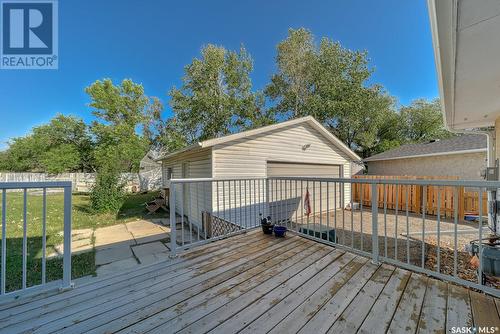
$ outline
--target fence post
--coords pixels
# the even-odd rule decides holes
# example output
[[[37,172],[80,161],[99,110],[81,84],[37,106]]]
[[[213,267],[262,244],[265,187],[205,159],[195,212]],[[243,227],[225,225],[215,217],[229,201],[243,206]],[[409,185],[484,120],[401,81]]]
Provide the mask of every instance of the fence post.
[[[353,183],[351,187],[351,191],[353,192],[352,199],[353,197],[353,201],[355,201],[359,202],[359,192],[358,185],[357,183]],[[352,178],[355,178],[355,176],[352,176]]]
[[[376,182],[371,184],[372,194],[372,204],[371,202],[372,210],[372,263],[377,264],[379,263],[379,255],[378,232],[378,197],[377,186]]]
[[[420,214],[421,213],[422,197],[422,196],[425,196],[425,194],[423,195],[422,190],[422,186],[420,185],[414,185],[415,189],[415,206],[414,211],[416,214]]]
[[[171,180],[169,190],[169,202],[170,224],[170,240],[171,238],[170,247],[170,257],[173,258],[177,256],[176,251],[176,223],[175,200],[175,185]]]
[[[70,184],[64,187],[64,230],[63,271],[63,276],[62,289],[67,289],[72,288],[71,275],[72,266],[71,263],[72,220],[72,185],[70,181]]]

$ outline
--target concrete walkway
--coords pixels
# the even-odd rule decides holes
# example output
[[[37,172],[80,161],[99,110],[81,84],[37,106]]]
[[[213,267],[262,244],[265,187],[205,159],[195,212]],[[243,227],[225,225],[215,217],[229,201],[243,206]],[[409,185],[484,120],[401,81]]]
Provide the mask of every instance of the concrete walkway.
[[[102,276],[126,269],[130,269],[143,264],[148,264],[168,258],[169,249],[167,245],[170,241],[170,228],[164,225],[164,221],[158,220],[153,221],[140,220],[136,221],[97,229],[94,234],[95,240],[97,275]]]
[[[102,276],[133,268],[141,265],[148,264],[167,259],[170,251],[170,228],[168,219],[155,219],[151,220],[140,220],[99,228],[95,230],[90,229],[72,230],[72,255],[95,250],[95,262],[97,275]],[[177,244],[187,244],[200,238],[194,232],[187,230],[186,225],[183,229],[181,224],[177,224]],[[63,253],[63,243],[56,246],[54,251],[47,257],[61,257]]]
[[[78,230],[72,230],[72,254],[74,255],[83,253],[91,251],[93,247],[93,243],[92,241],[94,234],[93,229],[82,229]],[[64,252],[64,247],[62,243],[55,246],[53,251],[48,250],[47,258],[50,259],[56,257],[62,257]],[[63,237],[64,232],[59,232],[60,237]]]

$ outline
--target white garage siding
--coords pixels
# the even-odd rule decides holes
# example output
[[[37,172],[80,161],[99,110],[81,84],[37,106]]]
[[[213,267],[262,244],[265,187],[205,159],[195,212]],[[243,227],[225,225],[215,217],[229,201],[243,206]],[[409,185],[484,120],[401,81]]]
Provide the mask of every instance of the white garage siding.
[[[307,123],[300,123],[263,134],[239,139],[213,147],[213,178],[224,178],[267,177],[267,162],[287,162],[342,165],[344,178],[349,178],[351,168],[350,158],[340,148],[336,147],[314,128]],[[344,197],[347,203],[350,197],[350,187],[346,185]]]
[[[168,168],[172,168],[172,179],[189,178],[208,178],[212,177],[212,171],[211,148],[192,151],[188,151],[173,158],[163,161],[162,166],[164,185],[168,186],[169,183],[167,179]],[[181,200],[183,200],[183,214],[189,218],[189,221],[195,223],[201,227],[202,218],[201,211],[211,211],[210,183],[194,183],[182,186],[176,184],[175,200],[176,198],[176,212],[181,215]]]

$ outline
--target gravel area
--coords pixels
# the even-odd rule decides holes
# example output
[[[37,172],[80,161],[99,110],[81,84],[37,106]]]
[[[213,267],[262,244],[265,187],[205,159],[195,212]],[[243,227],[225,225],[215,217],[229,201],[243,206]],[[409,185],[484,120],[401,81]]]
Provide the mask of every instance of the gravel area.
[[[438,245],[439,244],[440,272],[446,274],[454,274],[454,256],[456,243],[457,265],[457,276],[470,281],[477,281],[477,271],[470,263],[471,257],[464,247],[479,238],[479,222],[459,222],[455,224],[453,220],[443,217],[438,224],[436,216],[426,216],[425,222],[421,215],[410,214],[407,219],[405,212],[396,214],[390,209],[384,214],[383,210],[379,210],[378,215],[379,255],[384,256],[413,264],[417,266],[422,266],[422,240],[424,240],[424,258],[425,268],[437,271]],[[297,219],[299,226],[309,227],[318,230],[336,229],[337,233],[338,243],[361,250],[371,252],[372,224],[372,217],[371,208],[361,210],[338,210],[334,212],[319,214],[302,219]],[[488,235],[486,223],[484,220],[483,237]],[[423,227],[426,233],[424,239],[422,235]],[[437,232],[439,227],[440,233],[439,242]]]

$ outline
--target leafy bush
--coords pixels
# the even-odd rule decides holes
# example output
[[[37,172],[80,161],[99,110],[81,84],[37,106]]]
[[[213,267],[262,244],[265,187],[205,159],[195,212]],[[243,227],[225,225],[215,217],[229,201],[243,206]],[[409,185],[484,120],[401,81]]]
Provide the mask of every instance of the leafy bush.
[[[105,169],[98,172],[96,178],[96,182],[91,191],[90,196],[90,203],[93,210],[100,213],[109,212],[118,212],[122,205],[125,198],[124,185],[120,180],[120,174],[112,170]]]

